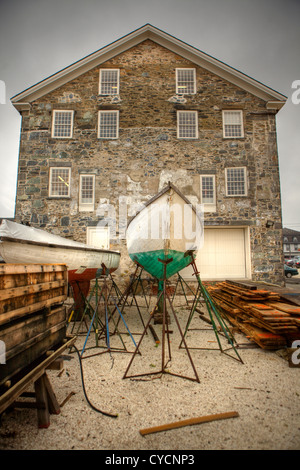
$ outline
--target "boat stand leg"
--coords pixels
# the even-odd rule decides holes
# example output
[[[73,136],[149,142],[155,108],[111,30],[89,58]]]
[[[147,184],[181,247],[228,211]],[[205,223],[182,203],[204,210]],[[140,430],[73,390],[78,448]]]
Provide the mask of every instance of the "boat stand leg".
[[[84,323],[86,327],[86,331],[90,330],[89,329],[86,322],[86,315],[88,315],[90,320],[91,320],[93,315],[92,316],[91,312],[95,311],[90,302],[94,294],[95,290],[97,286],[97,278],[94,286],[90,292],[88,297],[83,294],[80,288],[80,286],[78,283],[78,290],[82,298],[82,303],[83,301],[85,306],[81,316],[81,318],[79,324],[77,328],[77,335],[78,335],[83,323]],[[79,313],[77,312],[73,321],[73,325],[71,333],[72,334],[75,327],[76,323]],[[74,307],[76,304],[76,302],[74,302]],[[73,307],[74,308],[73,313],[75,310],[75,308]]]
[[[120,300],[117,305],[115,303],[115,308],[112,313],[112,316],[118,311],[122,313],[124,312],[124,307],[125,309],[126,304],[130,306],[131,306],[134,299],[135,307],[137,308],[140,319],[143,326],[145,329],[145,325],[144,320],[137,301],[134,289],[135,280],[140,277],[143,270],[142,266],[138,264],[137,265],[135,271],[131,279],[130,283],[127,287]],[[132,295],[132,299],[130,303],[129,305],[128,303],[129,299]],[[140,273],[138,274],[139,269]],[[121,305],[121,301],[122,299],[122,303]],[[117,321],[120,321],[120,317],[119,320]],[[139,334],[141,333],[136,333]]]
[[[142,334],[134,352],[131,358],[127,368],[124,374],[123,379],[128,378],[127,374],[129,370],[136,355],[139,351],[140,346],[145,335],[152,319],[156,309],[156,305],[150,314],[148,321]],[[162,291],[158,299],[159,300],[160,300],[160,296],[164,295]],[[147,374],[141,374],[144,375],[149,375]],[[134,376],[129,376],[132,377]]]
[[[186,294],[185,288],[184,287],[184,283],[187,288],[192,294],[194,297],[195,295],[195,294],[191,288],[182,277],[180,274],[181,273],[177,273],[178,278],[176,284],[174,292],[172,297],[172,301],[174,301],[178,285],[179,283],[181,286],[181,288],[186,301],[187,306],[188,304],[188,300]]]
[[[166,276],[166,265],[174,260],[171,258],[167,260],[157,259],[164,264],[164,273],[163,288],[159,294],[154,308],[150,315],[149,319],[134,353],[124,374],[123,379],[128,378],[147,376],[166,373],[172,375],[190,380],[200,382],[199,378],[181,329],[180,325],[173,307],[172,302],[167,291],[166,286],[167,281]],[[128,372],[136,355],[139,350],[141,343],[154,316],[154,313],[158,305],[162,305],[163,307],[162,339],[161,354],[161,370],[154,373],[153,372],[128,376]],[[171,372],[166,369],[168,363],[171,359],[171,350],[167,317],[167,299],[171,309],[177,326],[182,339],[185,345],[189,360],[190,360],[195,376],[195,378],[188,377]],[[167,361],[165,356],[166,342],[167,338],[168,356]]]
[[[186,325],[184,333],[184,337],[185,337],[189,329],[189,327],[191,323],[196,310],[197,306],[200,301],[201,295],[202,297],[202,292],[199,286],[198,287],[197,292],[194,298],[193,302],[189,315]],[[181,349],[182,343],[183,341],[182,340],[179,346]]]
[[[200,294],[203,296],[214,332],[219,346],[219,350],[223,353],[243,363],[243,362],[239,354],[234,345],[235,340],[232,334],[230,333],[226,324],[223,320],[218,310],[211,297],[202,283],[197,268],[193,255],[191,253],[191,264],[193,268],[198,283]],[[227,340],[234,352],[236,356],[233,356],[227,353],[227,351],[222,347],[219,336],[221,333],[221,331]],[[186,327],[185,332],[186,333],[188,329],[195,311],[195,306],[194,306],[189,317]],[[216,321],[219,323],[221,330],[218,332]],[[212,349],[210,348],[199,348],[195,347],[191,349]]]
[[[114,318],[115,312],[118,312],[128,332],[135,346],[137,346],[133,338],[118,306],[117,302],[114,302],[115,306],[113,313],[109,307],[109,299],[112,289],[109,289],[108,282],[108,277],[105,275],[103,279],[102,287],[100,288],[98,280],[96,278],[95,288],[96,306],[92,322],[90,328],[91,328],[93,322],[95,323],[96,339],[96,348],[104,347],[99,345],[99,342],[103,337],[105,341],[105,350],[94,354],[86,355],[82,358],[87,358],[107,352],[129,352],[118,328],[118,321],[116,322]],[[117,334],[122,344],[123,348],[116,348],[111,346],[111,337],[115,334]],[[100,319],[99,308],[101,299],[103,301],[104,311],[104,323]],[[114,329],[111,333],[109,327],[110,320],[113,323]],[[106,273],[106,268],[103,264],[103,272]],[[125,298],[124,305],[127,299]],[[99,325],[101,326],[99,331]]]
[[[178,320],[173,307],[171,300],[167,294],[170,306],[174,317],[180,334],[185,347],[187,353],[191,364],[196,378],[195,380],[198,382],[200,382],[198,375],[196,370],[191,356],[183,334]]]

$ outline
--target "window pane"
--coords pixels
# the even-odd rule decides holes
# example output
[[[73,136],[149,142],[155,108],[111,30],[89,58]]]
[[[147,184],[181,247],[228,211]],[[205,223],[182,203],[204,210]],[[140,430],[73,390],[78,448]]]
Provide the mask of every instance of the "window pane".
[[[245,177],[245,169],[243,168],[230,168],[228,169],[227,170],[227,194],[233,196],[244,195],[246,194]]]
[[[99,137],[102,138],[117,138],[117,112],[100,112],[99,131]]]
[[[71,110],[70,112],[66,111],[55,111],[54,118],[54,126],[53,137],[71,137],[72,135],[72,119],[73,113]]]
[[[67,167],[66,169],[62,168],[52,168],[51,171],[51,196],[69,196],[70,176],[70,171]]]
[[[101,80],[100,87],[100,94],[107,95],[114,95],[118,94],[118,70],[101,70],[100,79]]]
[[[224,137],[242,137],[243,133],[242,132],[242,115],[240,111],[225,111],[224,114]]]
[[[197,125],[196,112],[179,112],[178,115],[179,120],[178,125],[178,134],[179,138],[196,138],[197,136]]]
[[[191,94],[195,93],[195,78],[194,69],[177,69],[177,92],[180,94]]]
[[[214,203],[214,178],[211,176],[202,176],[202,203]]]
[[[86,204],[92,204],[94,200],[94,177],[90,175],[86,175],[88,176],[81,176],[81,203]]]

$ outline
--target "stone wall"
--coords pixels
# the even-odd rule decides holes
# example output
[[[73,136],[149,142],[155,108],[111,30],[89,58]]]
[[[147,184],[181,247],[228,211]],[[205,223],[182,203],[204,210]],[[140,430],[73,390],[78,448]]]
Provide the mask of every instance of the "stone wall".
[[[281,284],[283,280],[283,265],[281,223],[281,208],[276,139],[275,113],[266,109],[265,102],[202,68],[148,40],[101,65],[101,68],[120,68],[120,95],[113,97],[98,97],[99,67],[73,80],[32,103],[30,111],[23,112],[16,210],[16,219],[77,240],[86,242],[86,227],[96,225],[107,202],[114,206],[118,215],[120,196],[124,196],[130,205],[141,203],[154,195],[170,180],[194,203],[200,200],[200,174],[215,174],[217,195],[216,212],[204,214],[206,225],[250,226],[252,274],[254,280],[264,280]],[[71,166],[71,197],[67,199],[49,199],[49,167],[54,166]],[[225,167],[246,166],[248,175],[248,197],[225,197]],[[80,212],[78,206],[79,172],[91,172],[96,175],[96,203],[94,212]],[[73,139],[52,139],[51,134],[52,109],[75,109]],[[97,112],[102,109],[119,109],[119,138],[115,140],[98,140],[97,135]],[[176,110],[198,110],[199,138],[195,140],[177,140]],[[222,109],[243,109],[245,137],[241,139],[224,139],[222,128]],[[176,67],[196,67],[197,91],[195,95],[175,96],[175,71]],[[131,268],[124,241],[118,239],[118,232],[117,239],[112,241],[112,249],[120,249],[123,255],[120,273],[129,272]],[[275,223],[270,229],[266,227],[267,219]]]

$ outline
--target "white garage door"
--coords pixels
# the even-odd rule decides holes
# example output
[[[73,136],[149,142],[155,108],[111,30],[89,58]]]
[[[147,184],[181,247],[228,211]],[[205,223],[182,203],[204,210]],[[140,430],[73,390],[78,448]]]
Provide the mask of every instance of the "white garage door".
[[[204,234],[204,244],[197,254],[196,263],[202,280],[243,279],[247,278],[247,256],[246,233],[244,228],[235,228],[231,229],[227,228],[206,228]],[[192,270],[188,268],[180,273],[186,278],[190,278]]]

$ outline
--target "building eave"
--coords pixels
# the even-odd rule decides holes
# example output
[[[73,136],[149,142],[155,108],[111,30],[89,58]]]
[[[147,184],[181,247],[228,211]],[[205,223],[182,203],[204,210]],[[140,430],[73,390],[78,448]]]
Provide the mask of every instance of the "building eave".
[[[153,41],[179,55],[230,82],[265,101],[268,105],[269,109],[280,109],[288,98],[281,94],[252,78],[188,44],[149,24],[147,24],[142,27],[89,55],[41,81],[29,88],[11,98],[12,104],[18,109],[17,105],[25,102],[29,103],[36,100],[103,63],[133,47],[148,39]]]
[[[23,102],[17,101],[19,102],[13,103],[15,108],[20,112],[20,113],[24,111],[28,111],[30,110],[30,106],[31,106],[29,102]]]

